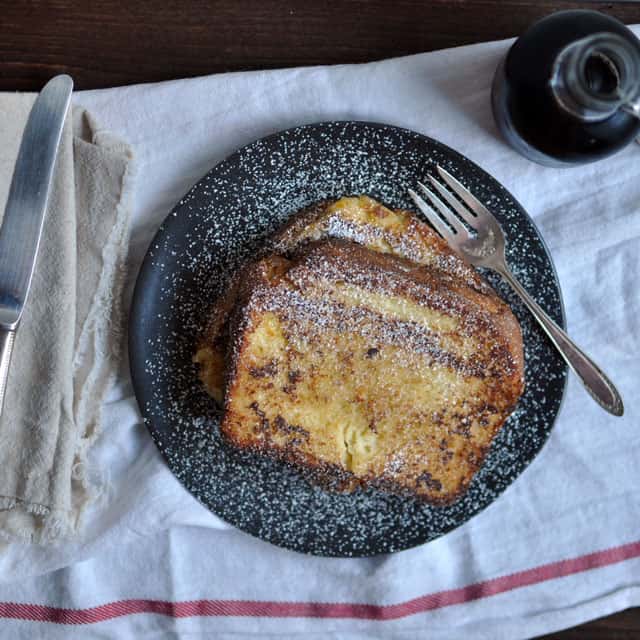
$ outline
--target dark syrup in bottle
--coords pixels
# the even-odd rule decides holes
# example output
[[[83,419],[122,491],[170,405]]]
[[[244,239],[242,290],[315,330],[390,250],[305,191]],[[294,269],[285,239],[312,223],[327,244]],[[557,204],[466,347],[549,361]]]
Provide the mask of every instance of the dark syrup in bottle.
[[[640,42],[627,27],[615,19],[594,11],[575,10],[555,13],[534,24],[514,44],[497,69],[492,88],[492,107],[497,124],[507,141],[521,154],[536,162],[550,166],[565,166],[598,160],[619,150],[634,138],[640,129]]]

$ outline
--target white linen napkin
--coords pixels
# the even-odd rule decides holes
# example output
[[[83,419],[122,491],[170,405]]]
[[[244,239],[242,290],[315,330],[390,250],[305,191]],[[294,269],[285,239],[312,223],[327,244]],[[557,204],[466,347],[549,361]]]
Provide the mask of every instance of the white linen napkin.
[[[128,192],[131,175],[130,148],[110,136],[98,136],[89,115],[80,110],[75,113],[75,136],[70,115],[64,128],[34,278],[15,343],[0,426],[0,540],[49,543],[75,534],[83,508],[100,490],[99,482],[87,472],[86,451],[98,433],[102,401],[115,370],[122,341],[122,294],[124,279],[123,261],[128,247]],[[4,210],[22,133],[35,98],[34,94],[1,94],[0,99],[0,218]]]
[[[52,550],[14,545],[0,557],[0,618],[10,637],[73,638],[93,634],[114,637],[170,636],[180,638],[198,634],[218,638],[417,638],[528,638],[640,603],[640,444],[637,394],[640,302],[636,278],[640,270],[640,151],[635,144],[604,162],[560,171],[535,165],[517,155],[500,140],[491,115],[489,97],[493,71],[511,43],[497,42],[363,65],[235,74],[77,94],[75,103],[92,111],[107,130],[130,142],[139,163],[131,248],[130,285],[151,236],[176,201],[213,165],[240,146],[266,134],[298,124],[335,119],[373,120],[411,128],[436,138],[469,156],[503,183],[533,216],[550,248],[562,285],[570,333],[615,380],[626,402],[626,416],[620,420],[603,413],[572,376],[556,426],[539,456],[502,496],[479,515],[446,536],[413,550],[367,559],[325,559],[288,552],[238,532],[202,507],[172,476],[142,425],[125,366],[103,407],[105,426],[89,455],[91,462],[108,472],[110,489],[101,505],[88,508],[84,539]]]

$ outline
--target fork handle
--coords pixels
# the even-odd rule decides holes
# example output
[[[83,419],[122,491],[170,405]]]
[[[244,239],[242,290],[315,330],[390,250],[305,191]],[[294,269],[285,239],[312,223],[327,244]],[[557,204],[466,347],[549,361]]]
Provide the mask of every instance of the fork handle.
[[[615,386],[604,373],[569,337],[546,313],[531,297],[509,270],[505,268],[497,269],[519,295],[569,366],[577,375],[588,392],[605,410],[616,416],[622,416],[624,411],[622,399]]]

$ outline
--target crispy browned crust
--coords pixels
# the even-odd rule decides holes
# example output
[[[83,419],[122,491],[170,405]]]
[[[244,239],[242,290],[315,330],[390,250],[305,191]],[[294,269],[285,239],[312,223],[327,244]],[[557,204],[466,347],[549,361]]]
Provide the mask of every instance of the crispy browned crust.
[[[282,446],[276,446],[268,442],[257,444],[255,440],[239,437],[234,431],[229,431],[224,433],[226,441],[236,448],[275,460],[292,468],[303,478],[326,491],[334,493],[352,493],[359,489],[374,488],[394,495],[418,500],[435,506],[445,506],[453,503],[466,492],[473,477],[480,468],[489,447],[483,449],[481,456],[474,457],[474,461],[469,464],[469,473],[460,483],[457,489],[444,495],[430,494],[416,491],[414,487],[389,477],[381,477],[370,474],[358,477],[340,465],[329,463],[301,450],[293,444]]]
[[[445,241],[427,224],[418,219],[412,212],[403,210],[392,211],[369,197],[363,197],[321,201],[297,213],[278,231],[268,240],[255,260],[273,253],[289,257],[305,245],[327,238],[348,239],[378,252],[388,253],[405,258],[419,265],[431,267],[447,286],[463,285],[481,293],[490,294],[491,290],[475,269],[455,254]],[[245,277],[244,271],[249,265],[235,274],[224,293],[212,306],[208,323],[198,344],[194,361],[200,364],[200,377],[208,391],[218,402],[222,404],[224,371],[228,341],[228,320],[237,298],[239,281]],[[366,222],[361,220],[358,224],[349,216],[349,211],[340,208],[340,202],[357,201],[357,208],[366,213]],[[387,226],[389,219],[400,218],[395,225]]]
[[[472,286],[463,278],[389,254],[377,253],[355,243],[339,240],[311,241],[290,253],[290,260],[276,255],[264,258],[243,271],[229,325],[230,345],[226,383],[225,416],[220,430],[237,447],[251,449],[289,463],[312,480],[331,490],[351,491],[360,486],[373,486],[437,504],[452,502],[465,490],[485,456],[491,441],[515,406],[523,388],[522,340],[519,325],[508,308],[488,285]],[[355,456],[345,462],[339,441],[334,447],[330,431],[305,422],[304,409],[317,410],[315,403],[332,410],[326,417],[348,422],[352,413],[369,421],[359,435],[376,443],[373,454],[361,466]],[[274,325],[274,337],[259,343],[259,332]],[[440,375],[446,377],[434,395],[425,392],[430,383],[435,388]],[[406,388],[416,387],[415,396],[403,397]],[[424,380],[424,394],[415,381]],[[432,315],[420,320],[427,309]]]
[[[267,250],[264,255],[273,252],[283,255],[289,255],[305,244],[329,238],[349,240],[378,252],[404,258],[422,266],[429,266],[438,272],[445,281],[460,279],[468,286],[486,294],[490,288],[475,269],[456,254],[444,239],[439,236],[428,224],[422,221],[411,211],[399,209],[391,210],[370,198],[361,195],[357,200],[362,201],[359,205],[370,213],[367,224],[356,224],[336,205],[345,200],[355,200],[350,198],[322,201],[297,213],[276,233],[267,245]],[[392,216],[401,216],[401,224],[388,228],[384,226],[385,221]]]

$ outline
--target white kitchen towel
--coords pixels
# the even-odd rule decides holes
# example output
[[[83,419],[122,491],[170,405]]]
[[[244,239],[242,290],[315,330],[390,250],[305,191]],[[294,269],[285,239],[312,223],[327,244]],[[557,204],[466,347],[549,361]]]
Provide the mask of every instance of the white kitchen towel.
[[[0,425],[0,540],[48,543],[72,536],[77,530],[84,506],[99,493],[99,474],[87,473],[86,452],[98,433],[102,401],[115,372],[123,334],[122,294],[125,278],[123,266],[128,247],[128,194],[132,176],[130,149],[110,136],[97,136],[92,118],[81,109],[74,112],[75,128],[69,111],[58,153],[47,214],[31,289],[16,338]],[[22,133],[35,98],[34,94],[0,94],[0,218],[4,210]]]
[[[87,637],[342,638],[518,639],[573,625],[640,602],[640,413],[637,399],[640,299],[637,278],[640,271],[640,150],[636,144],[601,163],[559,171],[532,164],[507,148],[494,127],[489,98],[493,71],[511,43],[497,42],[363,65],[230,74],[159,84],[80,93],[75,102],[92,111],[105,129],[130,142],[139,163],[132,238],[131,279],[157,226],[174,204],[212,165],[251,140],[293,125],[336,119],[374,120],[411,128],[436,138],[467,155],[501,181],[533,216],[550,248],[562,284],[570,334],[612,375],[626,402],[626,415],[618,420],[601,411],[572,376],[556,426],[539,456],[496,502],[457,530],[427,545],[391,555],[365,559],[325,559],[288,552],[238,532],[202,507],[171,475],[141,423],[125,365],[104,407],[105,427],[91,452],[91,460],[109,474],[110,493],[88,513],[84,540],[54,550],[15,545],[0,556],[0,627],[7,637]]]

